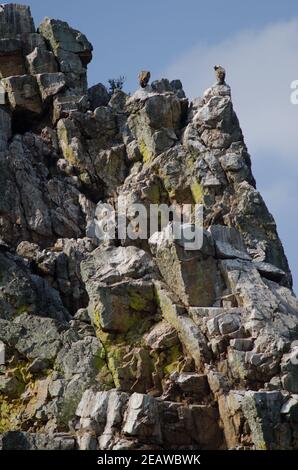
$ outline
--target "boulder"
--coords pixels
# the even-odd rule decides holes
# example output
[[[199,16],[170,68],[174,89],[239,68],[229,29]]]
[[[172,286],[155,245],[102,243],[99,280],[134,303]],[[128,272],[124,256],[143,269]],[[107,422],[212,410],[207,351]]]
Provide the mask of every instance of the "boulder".
[[[82,96],[74,90],[66,90],[62,93],[60,93],[54,97],[53,104],[53,123],[56,124],[63,118],[66,118],[72,113],[79,110],[79,102]]]
[[[128,124],[134,137],[137,141],[144,162],[149,162],[153,157],[162,153],[174,145],[178,139],[177,135],[181,127],[182,119],[182,108],[179,98],[173,94],[151,94],[142,101],[138,100],[137,97],[132,96],[128,103],[132,110],[128,120]]]
[[[34,260],[39,252],[39,247],[37,244],[31,243],[27,241],[22,241],[18,246],[16,251],[19,256],[29,259]]]
[[[222,96],[214,96],[201,108],[200,108],[194,119],[199,123],[205,125],[215,126],[216,122],[220,122],[222,127],[230,127],[232,116],[232,109],[231,98],[228,96],[220,97]]]
[[[37,46],[31,53],[26,56],[26,59],[30,73],[33,75],[54,73],[58,72],[58,65],[56,61],[53,53]]]
[[[58,55],[60,50],[73,53],[78,55],[84,65],[88,64],[92,58],[92,46],[87,39],[85,35],[72,28],[65,22],[52,19],[47,18],[39,25],[39,31],[42,35],[49,43],[55,55]]]
[[[195,323],[188,315],[184,307],[176,300],[174,295],[169,292],[163,285],[158,282],[155,282],[156,294],[160,309],[166,321],[176,330],[181,341],[187,351],[199,369],[204,361],[208,363],[211,357],[211,353],[205,337]]]
[[[57,60],[59,64],[60,71],[64,73],[66,78],[67,84],[69,89],[74,91],[72,92],[77,94],[81,98],[83,94],[87,94],[87,83],[86,70],[81,61],[78,55],[74,53],[59,49],[57,53]]]
[[[19,391],[23,389],[23,384],[14,376],[9,377],[1,376],[0,377],[0,393],[12,399],[18,397],[20,393],[21,392]]]
[[[144,338],[146,343],[151,349],[156,350],[161,350],[168,349],[178,343],[178,338],[176,330],[169,324],[165,322],[161,322],[156,324]]]
[[[283,405],[281,409],[281,414],[286,415],[291,421],[296,422],[298,421],[298,395],[296,394],[290,397]]]
[[[294,394],[298,393],[298,381],[297,358],[297,347],[296,342],[293,342],[290,352],[283,355],[281,363],[281,371],[282,375],[281,379],[283,388],[289,392]]]
[[[201,399],[207,396],[210,392],[206,374],[201,374],[189,372],[180,373],[175,379],[175,382],[185,394],[201,398]]]
[[[69,344],[65,344],[61,347],[58,355],[57,356],[56,365],[63,373],[64,378],[67,380],[77,377],[82,383],[86,379],[94,378],[98,372],[98,365],[102,356],[102,346],[96,337],[87,336],[83,339],[79,339],[78,341],[74,341]]]
[[[90,102],[91,108],[93,111],[97,108],[101,106],[107,106],[110,100],[110,96],[106,88],[103,84],[99,83],[88,89],[88,97]]]
[[[14,323],[18,326],[22,328],[22,333],[19,338],[14,347],[21,354],[29,359],[44,359],[52,362],[57,355],[62,346],[62,333],[67,329],[66,325],[61,324],[49,318],[41,318],[24,313],[15,319]]]
[[[125,406],[128,400],[128,395],[114,390],[109,393],[109,395],[106,412],[106,424],[103,432],[99,439],[99,443],[100,449],[110,449],[110,445],[114,443],[114,433],[116,428],[120,426],[122,421],[124,412]]]
[[[66,84],[64,75],[61,73],[44,73],[36,75],[36,77],[39,88],[42,100],[46,102],[49,98],[58,94],[62,90],[63,90]]]
[[[233,227],[231,228],[219,225],[213,225],[208,228],[215,242],[216,250],[216,254],[218,258],[227,259],[232,258],[238,258],[246,260],[250,260],[251,259],[247,252],[244,242],[239,232]]]
[[[166,79],[162,79],[160,80],[156,80],[152,82],[151,87],[152,90],[157,93],[164,93],[171,92],[176,94],[180,99],[185,98],[185,93],[184,93],[182,84],[180,80],[174,80],[170,81]]]
[[[124,435],[133,437],[137,435],[140,441],[149,439],[149,441],[158,443],[162,442],[161,428],[159,418],[158,402],[152,397],[136,393],[135,393],[129,398],[128,406],[124,421],[123,431]]]
[[[53,119],[55,124],[61,118],[67,116],[70,112],[80,110],[82,97],[88,93],[87,79],[86,72],[87,64],[92,60],[92,46],[84,35],[78,31],[72,28],[65,22],[46,18],[41,24],[39,28],[40,33],[46,40],[55,56],[58,63],[60,71],[65,74],[67,89],[63,91],[55,98],[54,102]]]
[[[232,390],[224,394],[220,394],[218,401],[219,411],[220,417],[223,423],[224,432],[226,444],[228,449],[237,449],[240,443],[240,439],[241,429],[243,429],[243,413],[241,409],[242,400],[245,392],[243,391]]]
[[[210,306],[216,301],[216,262],[213,257],[214,251],[212,240],[205,234],[202,249],[198,250],[185,250],[183,241],[168,238],[166,230],[155,234],[149,239],[150,248],[156,259],[157,264],[164,279],[170,287],[175,286],[174,290],[176,294],[185,305],[192,306]]]
[[[143,251],[131,246],[132,247],[119,247],[97,248],[81,265],[82,277],[85,283],[89,297],[89,314],[94,324],[106,331],[122,333],[132,328],[143,318],[154,314],[155,308],[154,290],[151,278],[155,273],[152,261],[148,255]]]
[[[259,272],[263,277],[276,282],[281,282],[285,280],[287,276],[285,272],[277,267],[269,263],[254,261],[254,265]]]
[[[125,147],[123,144],[117,144],[117,124],[114,112],[108,107],[99,107],[92,113],[85,114],[77,112],[72,112],[71,117],[67,119],[61,119],[58,123],[57,127],[60,146],[66,160],[71,164],[76,166],[80,175],[80,178],[85,187],[88,187],[90,192],[96,194],[95,198],[100,198],[105,191],[109,195],[114,195],[117,188],[124,180],[127,174]],[[86,132],[82,136],[80,130],[83,126]],[[90,159],[85,159],[85,152],[88,152]],[[60,98],[59,94],[54,101],[54,114],[55,112],[55,100]],[[63,112],[61,107],[59,112]]]
[[[37,115],[41,114],[42,110],[42,105],[39,93],[39,90],[36,78],[30,75],[22,75],[20,76],[13,76],[2,79],[2,83],[4,87],[7,94],[9,103],[12,110],[19,112],[25,112],[32,113]]]

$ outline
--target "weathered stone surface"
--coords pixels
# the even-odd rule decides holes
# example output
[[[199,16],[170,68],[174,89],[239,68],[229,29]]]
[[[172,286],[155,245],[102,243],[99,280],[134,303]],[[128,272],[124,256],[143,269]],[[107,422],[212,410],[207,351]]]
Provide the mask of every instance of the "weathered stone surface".
[[[85,223],[85,198],[78,190],[74,182],[62,176],[58,177],[54,174],[49,178],[49,171],[46,165],[47,158],[51,155],[55,158],[55,147],[52,142],[48,144],[42,138],[32,134],[28,134],[24,136],[15,136],[7,154],[1,154],[0,159],[1,172],[0,178],[4,196],[0,201],[1,211],[1,223],[0,227],[1,237],[9,243],[15,246],[23,240],[38,241],[45,247],[48,243],[48,239],[54,241],[61,237],[70,238],[76,238],[84,235]],[[37,154],[40,159],[37,164]]]
[[[20,39],[2,38],[0,41],[0,77],[2,78],[11,76],[16,75],[22,75],[26,73],[25,63],[22,51],[22,42]]]
[[[218,423],[218,414],[214,408],[207,406],[193,405],[188,408],[179,403],[157,400],[147,395],[135,393],[130,396],[113,390],[107,393],[102,391],[98,393],[88,390],[84,395],[76,413],[80,418],[79,426],[80,432],[80,448],[91,448],[90,437],[95,435],[99,436],[97,449],[106,450],[134,449],[136,445],[144,446],[149,445],[151,449],[159,449],[162,443],[169,448],[183,447],[185,449],[191,449],[197,446],[206,449],[221,446],[222,438]]]
[[[1,278],[4,287],[0,291],[0,317],[6,319],[10,319],[24,312],[32,313],[40,316],[51,317],[58,320],[65,320],[69,319],[69,314],[62,304],[59,294],[57,291],[50,287],[46,281],[40,277],[31,273],[29,269],[22,263],[22,260],[10,255],[6,255],[0,252],[0,268]]]
[[[73,94],[77,94],[77,100],[79,101],[84,93],[87,93],[87,83],[86,70],[77,54],[60,49],[59,49],[57,53],[57,59],[59,63],[59,68],[65,75],[67,81],[68,89],[72,90]]]
[[[53,105],[53,123],[56,124],[61,118],[65,118],[69,116],[73,112],[78,111],[79,107],[79,103],[81,96],[74,90],[67,90],[63,93],[59,94],[54,98]]]
[[[223,423],[226,444],[228,449],[235,449],[239,443],[240,439],[241,431],[243,427],[243,414],[241,411],[241,405],[243,398],[244,392],[240,391],[230,391],[229,393],[224,395],[220,395],[218,401],[219,411],[220,417]]]
[[[239,205],[236,209],[235,220],[241,231],[245,233],[245,241],[249,252],[255,260],[272,264],[286,273],[286,279],[284,283],[289,287],[293,286],[287,261],[285,257],[284,252],[276,231],[276,226],[272,216],[268,211],[260,193],[253,187],[245,181],[244,181],[237,186],[237,190],[239,195]]]
[[[178,139],[177,134],[181,126],[182,118],[182,113],[181,104],[178,98],[173,94],[154,94],[145,95],[145,100],[139,100],[137,96],[132,96],[129,101],[129,106],[133,109],[128,120],[128,124],[132,132],[138,143],[139,148],[145,162],[150,161],[154,155],[158,155],[174,145]]]
[[[103,84],[99,83],[89,88],[88,93],[88,97],[91,105],[91,109],[94,111],[97,108],[101,106],[107,106],[110,100],[110,96],[106,88]]]
[[[172,92],[176,94],[180,99],[185,98],[185,93],[184,93],[182,84],[180,80],[174,80],[170,81],[166,79],[160,79],[162,80],[157,80],[152,82],[151,87],[153,91],[159,93],[163,93]]]
[[[94,196],[97,200],[104,192],[108,195],[114,195],[117,187],[121,185],[125,179],[126,173],[125,148],[123,144],[117,144],[117,135],[118,131],[117,126],[116,117],[113,111],[108,107],[98,107],[94,112],[94,114],[72,113],[71,118],[67,119],[61,119],[58,123],[57,127],[59,142],[62,152],[66,160],[77,168],[81,182]],[[90,158],[86,160],[85,156],[85,152],[89,153]],[[85,131],[83,136],[80,130],[83,127]]]
[[[60,334],[63,330],[63,326],[56,323],[53,319],[36,317],[24,313],[15,319],[16,325],[21,326],[22,330],[20,337],[15,345],[15,349],[19,351],[23,355],[30,359],[37,359],[35,358],[52,360],[57,356],[58,352],[62,346],[62,339]]]
[[[136,141],[134,139],[133,141],[128,144],[127,143],[126,150],[128,158],[131,162],[135,162],[140,161],[142,160],[142,156],[140,152],[139,148]]]
[[[257,269],[262,276],[268,279],[277,282],[285,281],[284,280],[286,277],[286,273],[272,264],[263,262],[255,262],[254,264]]]
[[[280,413],[282,401],[282,396],[279,391],[267,392],[254,392],[250,391],[245,393],[242,403],[242,407],[244,415],[247,419],[252,433],[252,438],[257,450],[275,449],[276,436],[273,434],[278,433],[280,425]]]
[[[65,22],[46,18],[39,27],[40,32],[50,44],[53,51],[57,56],[60,50],[77,54],[85,65],[92,59],[92,46],[84,35],[78,31],[72,28]]]
[[[186,394],[202,398],[208,395],[209,391],[209,387],[206,374],[202,374],[187,372],[189,373],[181,373],[175,378],[175,382],[181,389]]]
[[[215,241],[216,253],[218,258],[238,258],[246,260],[250,260],[251,259],[247,252],[243,241],[238,231],[234,228],[229,228],[224,226],[212,225],[209,229],[212,236]]]
[[[98,340],[94,337],[89,336],[81,340],[73,343],[70,347],[67,345],[62,348],[59,353],[57,359],[58,366],[60,366],[64,373],[64,377],[68,379],[77,374],[82,375],[95,374],[96,372],[95,368],[96,362],[96,358],[100,356],[100,352],[101,346]]]
[[[54,101],[53,118],[55,124],[60,118],[67,117],[72,111],[81,111],[83,100],[88,104],[88,100],[83,98],[88,93],[86,69],[87,65],[92,58],[92,46],[84,35],[78,31],[72,28],[65,22],[46,18],[41,24],[39,28],[40,33],[47,41],[59,65],[60,72],[65,73],[66,89],[57,95]],[[88,105],[84,107],[84,111],[88,109]],[[46,72],[52,72],[51,69]]]
[[[146,343],[151,347],[149,348],[160,350],[167,349],[177,343],[177,331],[169,324],[165,322],[162,322],[155,325],[153,329],[146,335],[145,339]]]
[[[87,90],[87,65],[92,57],[92,46],[84,35],[60,20],[45,19],[36,33],[29,8],[14,4],[0,6],[0,72],[7,93],[1,93],[0,116],[0,325],[0,430],[2,449],[74,449],[88,450],[181,449],[298,449],[297,418],[297,339],[298,302],[291,289],[291,275],[274,220],[256,187],[250,160],[222,68],[217,69],[217,83],[189,105],[180,81],[163,79],[148,83],[149,73],[143,74],[140,89],[130,96],[119,88],[110,95],[101,83]],[[194,216],[190,211],[181,225],[182,234],[179,240],[167,235],[174,223],[163,217],[150,238],[135,221],[135,203],[144,204],[149,230],[152,204],[172,206],[181,214],[180,204],[203,205],[203,242],[190,251],[188,235],[193,234]],[[97,237],[105,226],[105,212],[112,205],[116,216],[115,240]],[[117,217],[126,202],[128,238],[121,232]]]
[[[222,126],[227,125],[231,121],[232,115],[232,110],[231,101],[229,97],[223,97],[215,96],[210,98],[210,99],[198,112],[194,119],[200,123],[208,125],[208,124],[212,125],[216,121],[222,121]]]
[[[26,33],[22,34],[23,53],[25,57],[32,53],[37,47],[40,50],[47,51],[47,45],[45,39],[39,33],[35,32],[31,33]]]
[[[44,73],[36,75],[37,81],[42,99],[44,102],[50,97],[57,95],[64,88],[66,84],[64,76],[62,73]]]
[[[137,321],[141,321],[144,316],[152,315],[155,311],[154,290],[151,278],[154,273],[154,268],[152,262],[149,257],[145,252],[134,247],[109,247],[105,249],[98,248],[87,260],[82,262],[82,277],[87,289],[90,301],[89,306],[89,313],[92,320],[97,326],[101,326],[106,331],[111,331],[123,333],[129,330]]]
[[[13,38],[17,35],[28,33],[34,33],[35,29],[33,20],[31,16],[30,8],[24,5],[14,4],[2,4],[0,10],[0,36],[3,37]]]
[[[159,305],[164,317],[177,331],[182,343],[199,368],[205,360],[207,363],[211,356],[206,339],[199,328],[195,324],[192,319],[188,317],[184,308],[179,303],[175,303],[175,297],[161,285],[159,283],[155,283]]]
[[[33,450],[74,450],[76,447],[76,442],[73,436],[69,434],[57,433],[53,435],[47,434],[36,434],[32,433],[22,432],[14,431],[16,432],[8,432],[3,435],[1,439],[1,450],[20,450],[24,451]]]
[[[286,415],[292,420],[295,422],[297,422],[298,418],[298,398],[297,394],[295,395],[293,395],[284,404],[281,409],[281,414]]]
[[[56,61],[53,53],[44,49],[36,47],[32,53],[26,56],[26,60],[29,68],[29,70],[32,75],[50,73],[54,73],[58,72],[58,65]],[[15,75],[17,74],[12,74]]]
[[[154,234],[149,241],[152,253],[155,255],[158,266],[163,277],[170,286],[175,286],[175,291],[181,301],[190,306],[206,306],[211,305],[215,302],[216,296],[216,263],[213,257],[214,249],[212,243],[206,236],[201,250],[188,251],[184,250],[183,245],[178,241],[173,240],[167,236],[167,231],[165,231]]]
[[[161,432],[158,411],[158,405],[155,399],[151,397],[135,393],[130,398],[124,422],[123,433],[128,436],[137,436],[142,440],[149,439],[161,444]]]
[[[7,149],[8,142],[11,136],[11,117],[8,111],[2,106],[0,106],[0,126],[1,130],[0,139],[0,151],[3,151]]]
[[[7,93],[9,103],[13,111],[23,111],[36,114],[40,114],[42,111],[41,99],[40,98],[39,91],[36,79],[30,75],[23,75],[19,76],[14,76],[2,79],[2,83]]]
[[[14,376],[10,377],[0,376],[0,393],[12,399],[18,396],[20,387],[22,387],[22,385],[20,381],[15,377]]]
[[[281,363],[281,371],[282,375],[281,379],[282,383],[284,389],[292,393],[298,393],[298,382],[297,359],[297,346],[294,342],[294,346],[288,354],[284,354]]]

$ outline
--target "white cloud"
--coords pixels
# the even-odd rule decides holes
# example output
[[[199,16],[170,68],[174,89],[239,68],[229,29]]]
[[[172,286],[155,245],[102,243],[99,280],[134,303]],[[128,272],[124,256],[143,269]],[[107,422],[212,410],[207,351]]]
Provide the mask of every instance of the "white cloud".
[[[236,35],[218,44],[209,45],[199,44],[187,52],[164,70],[163,75],[171,79],[180,78],[188,96],[192,98],[202,95],[203,91],[214,82],[213,66],[218,63],[227,69],[227,82],[231,85],[234,107],[238,115],[248,149],[252,157],[253,171],[262,194],[277,221],[296,280],[296,290],[298,290],[298,277],[296,239],[293,234],[298,232],[298,183],[298,106],[291,103],[291,83],[298,78],[297,58],[298,54],[298,18],[291,21],[270,25],[260,31],[247,31]]]
[[[227,82],[231,85],[234,105],[242,126],[249,149],[255,153],[255,158],[266,153],[268,159],[271,153],[289,161],[293,159],[297,162],[298,136],[297,130],[298,112],[298,105],[291,104],[290,97],[292,91],[290,87],[292,81],[298,79],[297,57],[298,53],[298,19],[288,22],[271,25],[260,31],[246,31],[215,45],[199,45],[193,48],[164,71],[165,77],[181,79],[188,96],[192,97],[199,96],[214,81],[213,68],[215,64],[222,64],[227,69]]]

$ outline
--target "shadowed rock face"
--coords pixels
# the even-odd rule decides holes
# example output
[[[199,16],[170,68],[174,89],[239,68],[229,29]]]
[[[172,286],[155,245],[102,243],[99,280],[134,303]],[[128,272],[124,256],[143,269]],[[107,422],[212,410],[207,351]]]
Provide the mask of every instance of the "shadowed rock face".
[[[291,275],[274,220],[257,189],[251,170],[251,162],[231,99],[230,89],[222,78],[191,104],[187,101],[180,81],[156,80],[129,96],[117,89],[112,96],[101,83],[87,90],[87,65],[92,57],[92,46],[84,35],[64,22],[46,18],[36,31],[28,6],[0,5],[0,72],[6,95],[0,110],[0,340],[5,350],[5,363],[0,366],[0,432],[2,449],[226,449],[297,449],[298,378],[294,342],[298,340],[298,302],[292,291]],[[128,206],[128,223],[133,219],[132,204],[202,204],[204,208],[203,247],[188,252],[185,239],[173,240],[167,225],[147,239],[114,240],[100,243],[95,238],[95,215],[101,219],[109,202],[117,209],[118,196],[125,198]]]
[[[31,15],[30,9],[28,6],[15,4],[0,4],[0,29],[1,39],[7,37],[14,38],[19,35],[35,33],[35,28],[33,19]]]

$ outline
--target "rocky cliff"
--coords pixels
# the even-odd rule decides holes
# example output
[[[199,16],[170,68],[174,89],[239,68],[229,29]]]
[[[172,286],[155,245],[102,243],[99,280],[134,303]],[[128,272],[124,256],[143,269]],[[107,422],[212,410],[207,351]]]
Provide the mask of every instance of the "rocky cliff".
[[[214,85],[200,98],[189,104],[179,80],[170,82],[164,79],[147,84],[130,97],[117,88],[111,96],[101,83],[87,90],[87,66],[92,58],[92,46],[85,36],[60,20],[45,19],[36,31],[29,7],[13,4],[0,5],[0,69],[2,88],[0,112],[0,335],[3,363],[0,367],[0,428],[2,449],[298,449],[298,371],[296,354],[298,335],[298,302],[292,291],[291,273],[273,219],[257,189],[251,170],[251,162],[232,103],[230,88],[224,81]],[[204,241],[202,249],[186,251],[184,241],[168,238],[164,227],[150,238],[119,239],[101,242],[96,238],[94,220],[100,218],[108,202],[117,211],[120,195],[130,205],[138,203],[148,207],[152,204],[180,205],[197,203],[204,205]]]

